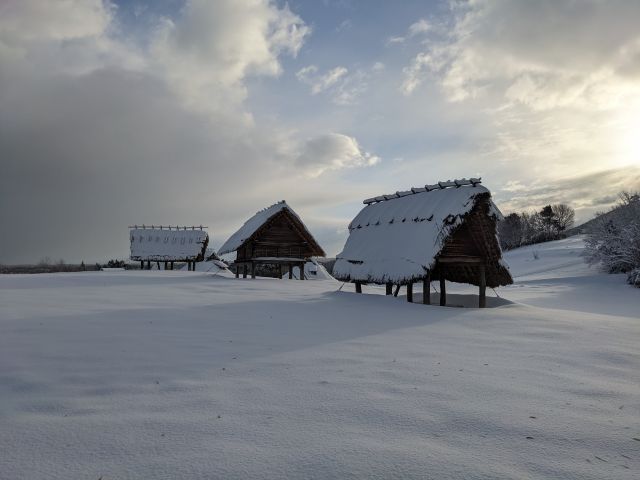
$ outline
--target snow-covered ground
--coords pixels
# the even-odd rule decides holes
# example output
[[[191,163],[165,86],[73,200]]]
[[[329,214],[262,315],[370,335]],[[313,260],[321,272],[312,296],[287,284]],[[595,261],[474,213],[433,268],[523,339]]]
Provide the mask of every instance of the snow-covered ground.
[[[636,479],[640,473],[640,291],[625,284],[620,276],[602,275],[582,264],[580,237],[509,252],[506,256],[517,283],[498,292],[505,306],[480,310],[408,304],[404,298],[354,294],[352,286],[333,281],[293,281],[277,279],[236,279],[200,272],[150,271],[20,275],[0,275],[0,479],[277,478],[469,478]],[[452,285],[452,304],[474,290]],[[365,292],[380,293],[380,289],[365,286]]]

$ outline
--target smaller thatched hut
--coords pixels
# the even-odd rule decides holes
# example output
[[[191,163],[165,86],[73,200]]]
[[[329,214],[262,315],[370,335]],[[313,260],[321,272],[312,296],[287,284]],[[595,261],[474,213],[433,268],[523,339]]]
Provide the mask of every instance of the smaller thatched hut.
[[[430,304],[430,281],[440,280],[441,306],[446,304],[445,280],[476,285],[479,289],[479,307],[486,306],[486,288],[509,284],[513,282],[507,266],[502,260],[497,234],[496,222],[502,215],[492,201],[490,191],[480,185],[480,179],[465,179],[445,182],[368,199],[362,202],[366,205],[349,225],[349,236],[343,251],[337,257],[333,272],[335,278],[356,283],[356,291],[361,292],[361,285],[367,283],[386,284],[388,295],[394,286],[407,285],[407,300],[412,301],[413,282],[423,281],[423,301]]]
[[[288,266],[289,278],[293,278],[293,267],[297,266],[300,270],[299,280],[305,280],[304,265],[311,257],[326,255],[300,218],[284,200],[258,212],[227,240],[218,251],[220,256],[236,251],[236,278],[243,270],[243,277],[247,277],[248,269],[251,273],[251,277],[255,278],[257,265],[264,264],[279,265],[280,268]]]

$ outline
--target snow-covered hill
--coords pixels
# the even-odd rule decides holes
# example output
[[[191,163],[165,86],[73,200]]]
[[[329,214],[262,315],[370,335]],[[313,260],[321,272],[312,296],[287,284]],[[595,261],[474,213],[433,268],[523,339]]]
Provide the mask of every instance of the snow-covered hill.
[[[408,304],[403,298],[354,294],[337,281],[292,281],[276,279],[234,279],[202,272],[150,271],[23,275],[0,275],[0,479],[66,478],[466,478],[633,479],[640,469],[640,320],[640,291],[625,284],[621,277],[601,274],[582,264],[580,239],[574,238],[506,253],[517,283],[496,293],[515,303],[481,310]],[[463,295],[474,290],[452,285],[453,292]],[[380,292],[367,285],[365,292]]]

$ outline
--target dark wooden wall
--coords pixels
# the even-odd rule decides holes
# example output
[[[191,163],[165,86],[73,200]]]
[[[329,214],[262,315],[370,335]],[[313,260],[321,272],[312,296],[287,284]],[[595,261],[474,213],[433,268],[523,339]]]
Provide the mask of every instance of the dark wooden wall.
[[[277,257],[308,258],[314,255],[311,247],[307,241],[297,230],[285,212],[281,212],[272,219],[260,229],[238,249],[237,255],[237,260],[248,260],[259,257]]]

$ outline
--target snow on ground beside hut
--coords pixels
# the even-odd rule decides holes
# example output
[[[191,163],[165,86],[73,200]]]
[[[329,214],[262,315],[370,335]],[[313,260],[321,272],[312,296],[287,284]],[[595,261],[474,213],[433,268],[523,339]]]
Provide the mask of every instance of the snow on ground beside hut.
[[[314,280],[329,280],[333,278],[324,266],[315,260],[305,262],[304,270],[305,274],[305,279]],[[294,267],[292,272],[294,279],[299,279],[299,267]],[[282,270],[286,272],[282,276],[283,279],[288,279],[289,273],[286,268]]]
[[[468,478],[634,479],[640,470],[640,320],[640,294],[618,276],[604,276],[578,262],[580,245],[570,240],[541,245],[537,261],[527,248],[507,253],[516,284],[497,292],[515,303],[484,310],[425,306],[382,295],[359,295],[339,282],[227,278],[200,272],[158,271],[97,272],[31,275],[0,275],[0,479],[73,478]],[[466,288],[452,285],[451,292],[465,294]]]

